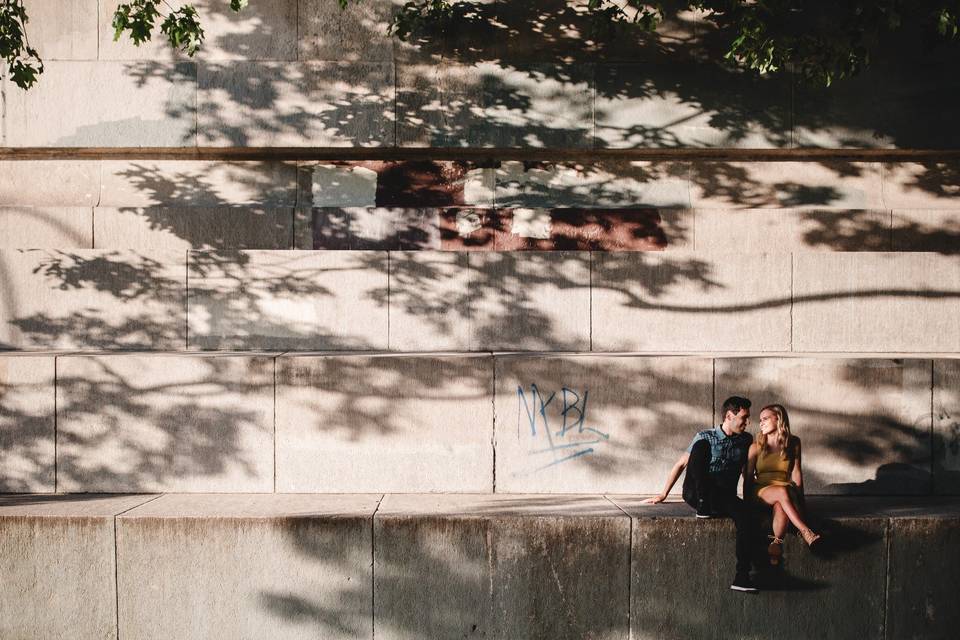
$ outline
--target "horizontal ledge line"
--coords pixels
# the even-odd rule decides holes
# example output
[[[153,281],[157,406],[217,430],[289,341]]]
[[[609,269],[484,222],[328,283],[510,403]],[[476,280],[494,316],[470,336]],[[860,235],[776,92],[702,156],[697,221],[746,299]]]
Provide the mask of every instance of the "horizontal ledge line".
[[[242,147],[220,148],[199,147],[181,148],[132,147],[0,147],[0,160],[262,160],[282,161],[343,160],[439,160],[489,162],[508,160],[551,161],[647,160],[652,161],[825,161],[937,161],[960,160],[960,149],[938,150],[912,149],[721,149],[684,148],[586,149],[473,148],[323,147]]]

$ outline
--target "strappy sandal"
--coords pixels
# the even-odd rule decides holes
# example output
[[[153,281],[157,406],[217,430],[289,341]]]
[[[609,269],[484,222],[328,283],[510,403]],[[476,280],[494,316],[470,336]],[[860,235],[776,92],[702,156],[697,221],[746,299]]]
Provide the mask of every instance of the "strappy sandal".
[[[821,536],[809,529],[804,529],[799,532],[801,536],[808,546],[811,547],[821,539]]]
[[[768,551],[769,561],[772,566],[777,566],[780,564],[783,553],[783,547],[782,549],[783,540],[775,536],[771,535],[768,536],[771,540],[767,550]]]

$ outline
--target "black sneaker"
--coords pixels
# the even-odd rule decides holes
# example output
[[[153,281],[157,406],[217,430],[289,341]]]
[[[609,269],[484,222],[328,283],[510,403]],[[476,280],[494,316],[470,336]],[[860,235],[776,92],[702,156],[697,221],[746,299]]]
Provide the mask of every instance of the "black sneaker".
[[[716,517],[714,513],[705,499],[700,499],[697,503],[696,514],[696,518],[701,519],[708,519]]]
[[[734,580],[730,585],[730,589],[737,591],[749,593],[757,593],[758,590],[748,574],[737,574]]]

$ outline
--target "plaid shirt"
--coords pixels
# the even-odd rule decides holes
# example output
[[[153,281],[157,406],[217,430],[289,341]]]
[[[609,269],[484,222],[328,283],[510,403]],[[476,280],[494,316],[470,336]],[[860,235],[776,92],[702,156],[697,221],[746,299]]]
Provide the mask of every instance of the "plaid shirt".
[[[748,451],[753,440],[752,436],[745,432],[737,435],[727,436],[720,425],[712,429],[701,431],[696,434],[687,450],[688,453],[692,451],[694,443],[705,439],[710,445],[711,455],[709,467],[710,474],[715,477],[718,483],[724,486],[736,488],[742,468],[747,459]]]

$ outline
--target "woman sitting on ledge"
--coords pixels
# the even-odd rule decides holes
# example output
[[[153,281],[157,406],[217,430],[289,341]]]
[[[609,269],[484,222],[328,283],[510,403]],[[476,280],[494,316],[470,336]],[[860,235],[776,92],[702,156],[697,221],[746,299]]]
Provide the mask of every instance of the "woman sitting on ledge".
[[[801,511],[803,503],[801,457],[801,439],[791,435],[788,415],[785,408],[777,403],[763,407],[760,413],[760,430],[749,450],[745,479],[750,486],[744,486],[744,497],[750,497],[773,508],[772,534],[768,552],[771,564],[778,565],[783,554],[782,545],[789,521],[796,527],[806,543],[811,546],[821,538],[805,524]]]

